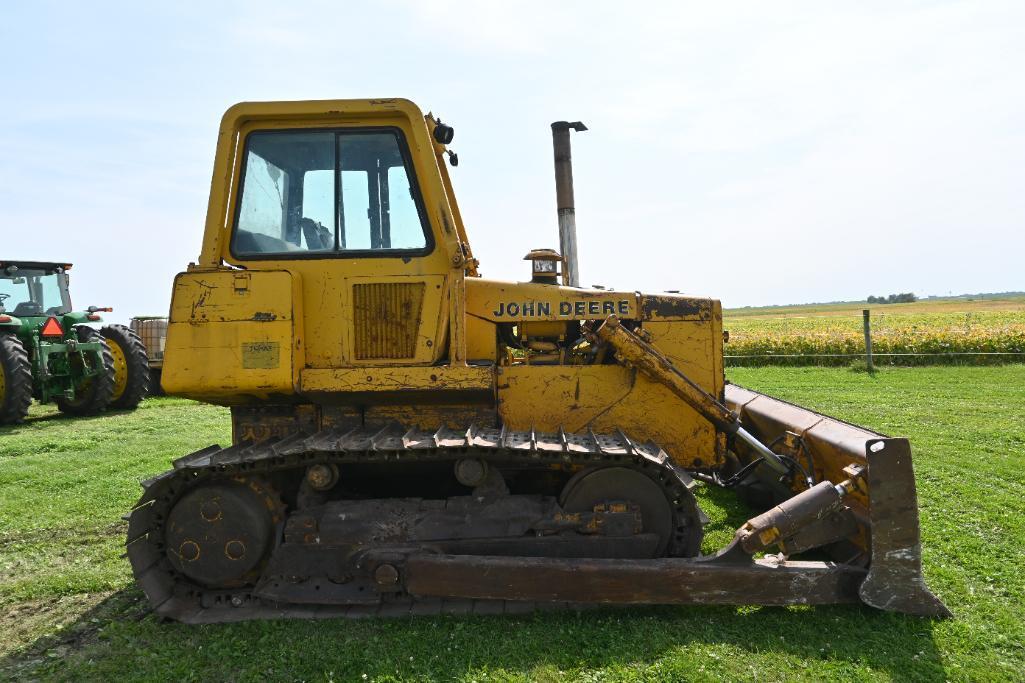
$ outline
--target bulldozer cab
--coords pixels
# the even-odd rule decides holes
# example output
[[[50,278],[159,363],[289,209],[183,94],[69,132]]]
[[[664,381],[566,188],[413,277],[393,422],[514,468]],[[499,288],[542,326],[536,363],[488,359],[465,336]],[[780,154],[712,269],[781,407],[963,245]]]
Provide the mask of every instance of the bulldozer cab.
[[[473,267],[459,214],[440,157],[444,148],[431,136],[436,122],[406,100],[358,100],[293,103],[246,103],[230,108],[222,121],[201,261],[176,279],[168,336],[164,386],[168,391],[223,403],[248,402],[276,394],[300,393],[304,377],[345,368],[388,365],[428,366],[445,359],[449,347],[452,290]],[[212,363],[195,364],[174,350],[204,347],[217,359]]]
[[[63,264],[36,262],[5,262],[0,263],[0,310],[19,318],[66,314],[71,310],[71,303],[68,289],[67,266]]]

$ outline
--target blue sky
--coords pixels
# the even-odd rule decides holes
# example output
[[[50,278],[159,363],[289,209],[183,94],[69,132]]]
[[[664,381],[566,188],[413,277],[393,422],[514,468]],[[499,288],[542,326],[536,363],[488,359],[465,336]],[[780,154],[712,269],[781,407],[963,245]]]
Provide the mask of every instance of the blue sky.
[[[240,100],[407,96],[455,126],[460,165],[452,175],[483,275],[501,279],[526,279],[529,248],[558,245],[549,123],[557,119],[583,120],[591,129],[573,138],[582,282],[652,291],[671,289],[721,298],[727,306],[851,299],[899,291],[934,294],[1025,289],[1025,86],[1025,4],[1012,2],[716,3],[438,2],[5,3],[0,11],[0,152],[0,257],[72,260],[75,304],[115,305],[115,318],[166,312],[172,276],[198,255],[217,124],[224,109]]]

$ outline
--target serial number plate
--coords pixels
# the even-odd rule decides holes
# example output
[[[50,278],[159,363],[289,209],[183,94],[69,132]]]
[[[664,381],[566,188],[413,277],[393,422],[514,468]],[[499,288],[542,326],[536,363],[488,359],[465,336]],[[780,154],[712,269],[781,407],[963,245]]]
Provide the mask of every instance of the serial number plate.
[[[244,369],[273,369],[279,367],[280,361],[280,346],[279,342],[245,342],[241,344],[242,356],[242,365]]]

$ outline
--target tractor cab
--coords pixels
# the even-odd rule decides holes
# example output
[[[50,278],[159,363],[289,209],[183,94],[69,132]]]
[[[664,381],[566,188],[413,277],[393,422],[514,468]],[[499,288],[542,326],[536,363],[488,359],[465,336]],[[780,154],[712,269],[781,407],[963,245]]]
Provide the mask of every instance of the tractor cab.
[[[0,265],[0,312],[20,318],[57,316],[69,313],[71,309],[67,271],[71,268],[71,264],[44,262],[14,261],[2,261]]]

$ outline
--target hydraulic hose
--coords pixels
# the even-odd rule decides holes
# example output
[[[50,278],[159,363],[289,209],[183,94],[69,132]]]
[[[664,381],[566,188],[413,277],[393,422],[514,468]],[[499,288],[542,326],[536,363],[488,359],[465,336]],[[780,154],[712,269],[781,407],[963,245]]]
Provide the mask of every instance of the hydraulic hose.
[[[789,473],[789,468],[781,458],[741,426],[738,419],[736,423],[736,430],[734,434],[760,455],[765,458],[765,462],[773,469],[784,474]]]

